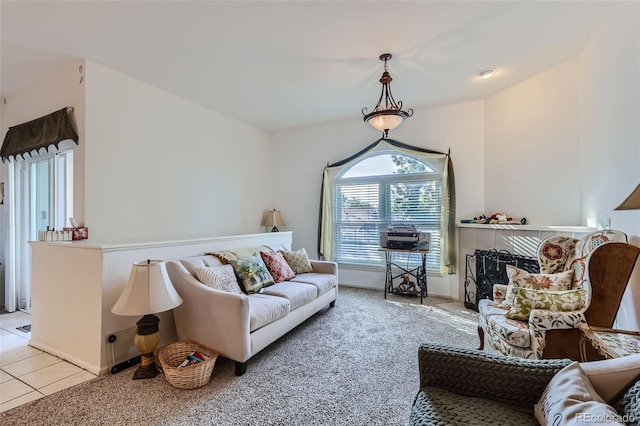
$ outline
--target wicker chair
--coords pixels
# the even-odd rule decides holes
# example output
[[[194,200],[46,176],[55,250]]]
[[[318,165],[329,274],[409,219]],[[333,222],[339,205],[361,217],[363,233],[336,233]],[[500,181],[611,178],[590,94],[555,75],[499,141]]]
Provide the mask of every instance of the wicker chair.
[[[507,425],[539,425],[533,414],[533,404],[537,403],[550,380],[559,371],[571,363],[569,359],[549,360],[532,360],[485,353],[477,350],[455,348],[432,344],[422,344],[419,349],[418,356],[420,379],[420,388],[413,403],[408,424],[413,426],[424,425],[482,425],[486,424]]]

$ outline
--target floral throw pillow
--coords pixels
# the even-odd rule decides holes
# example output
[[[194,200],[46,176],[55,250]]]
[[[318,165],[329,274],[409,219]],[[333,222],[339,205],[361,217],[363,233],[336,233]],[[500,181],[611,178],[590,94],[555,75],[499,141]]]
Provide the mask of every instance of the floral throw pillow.
[[[274,284],[274,281],[265,264],[260,255],[252,255],[229,261],[230,265],[232,266],[239,283],[241,284],[245,293],[249,294],[258,293],[264,287]]]
[[[296,275],[304,273],[312,272],[312,267],[309,260],[306,250],[303,248],[294,252],[285,250],[280,250],[284,258]]]
[[[541,309],[556,312],[568,312],[582,309],[583,306],[584,290],[572,290],[552,291],[538,290],[527,288],[514,287],[513,290],[514,297],[512,306],[506,314],[507,318],[518,320],[528,320],[531,310],[536,309]]]
[[[197,267],[195,271],[196,277],[202,283],[212,288],[233,293],[241,294],[242,292],[237,281],[234,271],[231,265],[221,265],[219,266],[215,266],[209,267],[205,266]]]
[[[267,267],[273,278],[276,283],[283,282],[295,277],[295,274],[280,252],[261,252],[260,254]]]
[[[527,288],[539,290],[548,290],[555,291],[568,290],[572,288],[574,273],[573,268],[564,272],[553,274],[533,274],[511,265],[506,265],[507,275],[509,279],[505,299],[500,306],[508,310],[512,305],[514,296],[513,291],[515,287],[523,288]]]

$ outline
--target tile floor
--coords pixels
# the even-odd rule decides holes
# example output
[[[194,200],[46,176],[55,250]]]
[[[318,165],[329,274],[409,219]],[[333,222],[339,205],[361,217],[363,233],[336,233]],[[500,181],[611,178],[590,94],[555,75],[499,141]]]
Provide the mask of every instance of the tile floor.
[[[47,353],[29,346],[30,333],[24,333],[16,328],[30,323],[30,315],[23,312],[0,313],[0,413],[7,410],[94,378],[94,374]]]

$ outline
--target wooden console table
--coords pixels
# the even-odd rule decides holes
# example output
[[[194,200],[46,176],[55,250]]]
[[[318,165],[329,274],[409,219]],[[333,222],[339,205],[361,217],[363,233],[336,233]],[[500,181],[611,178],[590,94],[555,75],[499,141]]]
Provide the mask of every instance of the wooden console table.
[[[605,328],[599,327],[591,327],[586,324],[582,324],[577,327],[582,331],[583,335],[580,342],[580,351],[583,362],[588,361],[587,356],[586,347],[587,341],[602,355],[608,358],[616,358],[633,354],[640,353],[640,332]]]
[[[386,266],[384,293],[385,298],[390,294],[410,295],[415,296],[420,295],[420,303],[423,303],[423,298],[428,296],[427,289],[426,258],[429,250],[417,250],[397,249],[381,248],[380,250],[385,252]],[[417,267],[413,268],[408,266],[404,267],[398,264],[393,262],[393,253],[415,254],[419,254],[421,258],[420,263]],[[412,288],[403,282],[394,288],[394,279],[406,276],[414,278],[416,287]],[[400,273],[394,275],[391,267],[395,267],[400,270]]]

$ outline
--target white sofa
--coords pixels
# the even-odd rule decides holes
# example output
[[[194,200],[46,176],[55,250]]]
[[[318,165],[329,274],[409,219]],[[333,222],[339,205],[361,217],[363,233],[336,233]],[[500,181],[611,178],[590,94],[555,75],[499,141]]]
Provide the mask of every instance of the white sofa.
[[[213,266],[222,264],[218,257],[211,255],[202,255],[167,262],[167,270],[174,286],[184,302],[174,310],[174,315],[178,339],[182,341],[193,341],[217,351],[220,355],[236,362],[235,373],[239,376],[246,372],[247,362],[250,358],[327,305],[334,307],[338,291],[338,275],[337,264],[333,262],[310,260],[313,272],[300,274],[289,280],[266,287],[261,294],[238,294],[217,290],[203,284],[195,277],[195,269],[200,266]],[[284,247],[271,247],[276,250]]]

